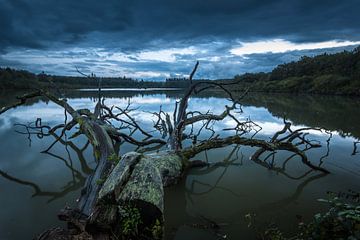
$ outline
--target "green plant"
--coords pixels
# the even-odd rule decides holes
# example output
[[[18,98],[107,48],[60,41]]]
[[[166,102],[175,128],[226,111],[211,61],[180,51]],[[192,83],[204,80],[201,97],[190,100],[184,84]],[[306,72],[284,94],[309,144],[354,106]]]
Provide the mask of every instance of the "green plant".
[[[107,159],[109,160],[107,161],[113,162],[115,165],[118,164],[119,160],[120,162],[120,157],[116,154],[114,153],[110,155],[109,155]]]
[[[269,226],[265,231],[262,238],[264,239],[279,240],[286,240],[286,239],[283,234],[278,228],[277,226]]]
[[[284,237],[283,233],[276,226],[273,225],[267,228],[262,235],[262,239],[274,240],[297,239],[343,239],[347,239],[351,240],[360,239],[360,204],[350,204],[331,194],[328,199],[319,199],[318,201],[329,204],[330,207],[328,211],[324,213],[319,213],[315,214],[312,221],[308,224],[300,222],[298,226],[298,233],[291,237]]]
[[[141,216],[140,212],[138,208],[129,206],[125,206],[125,207],[120,208],[119,213],[120,211],[121,220],[122,234],[125,238],[131,236],[137,236],[139,233],[139,228],[140,224],[142,224]]]
[[[358,205],[347,203],[337,197],[331,196],[329,199],[319,199],[320,202],[324,202],[330,205],[330,209],[325,213],[321,214],[322,213],[315,214],[313,221],[308,224],[303,224],[299,225],[300,232],[299,237],[303,238],[324,239],[360,239],[360,206]]]
[[[153,238],[156,239],[161,239],[163,231],[163,228],[161,223],[158,218],[157,220],[156,218],[155,224],[153,225],[151,230]]]
[[[107,180],[103,179],[99,178],[101,179],[97,179],[96,182],[97,185],[101,185]]]

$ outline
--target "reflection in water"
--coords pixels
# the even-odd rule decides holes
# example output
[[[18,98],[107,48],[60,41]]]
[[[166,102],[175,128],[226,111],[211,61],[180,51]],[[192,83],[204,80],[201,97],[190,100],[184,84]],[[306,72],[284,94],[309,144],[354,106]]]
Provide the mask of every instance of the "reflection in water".
[[[266,211],[270,209],[279,209],[284,207],[296,201],[300,196],[303,192],[306,186],[312,182],[319,179],[324,177],[328,175],[327,174],[321,173],[307,178],[300,183],[296,188],[295,192],[291,195],[280,200],[272,203],[268,203],[264,205],[258,207],[258,210],[262,211]],[[305,179],[306,176],[301,177]]]
[[[359,151],[357,149],[357,144],[359,144],[360,142],[358,141],[354,141],[353,144],[353,148],[352,155],[355,155],[359,153]]]
[[[201,195],[205,196],[212,191],[217,190],[228,193],[240,201],[244,196],[234,191],[230,188],[220,186],[220,182],[226,175],[227,170],[232,167],[240,167],[243,165],[244,155],[240,150],[240,146],[235,146],[229,153],[229,155],[221,161],[210,165],[210,166],[199,169],[193,169],[190,174],[193,179],[184,186],[185,192],[185,197],[188,203],[184,206],[184,212],[186,212],[186,206],[188,204],[194,205],[196,201],[194,197]],[[301,176],[296,178],[290,177],[288,179],[298,180],[302,180],[291,195],[283,198],[274,202],[267,203],[254,207],[258,212],[266,213],[268,211],[272,211],[275,209],[281,209],[297,201],[307,185],[314,181],[327,176],[327,174],[322,173],[307,177],[311,173],[315,173],[312,169]],[[213,220],[203,216],[202,214],[195,211],[193,214],[195,214],[191,219],[187,219],[186,222],[180,222],[180,225],[174,227],[177,229],[186,226],[190,227],[195,231],[204,231],[205,230],[213,235],[214,239],[218,239],[218,237],[226,237],[226,227],[237,223],[233,222],[224,222],[218,223]],[[213,175],[214,184],[209,184],[208,182],[200,181],[197,177],[204,175]],[[242,216],[242,211],[233,213],[231,218]],[[266,168],[272,171],[279,173],[278,169],[265,166]],[[288,177],[285,167],[280,172]],[[263,167],[264,165],[259,161],[255,161],[255,163]],[[169,233],[173,237],[177,235],[174,233]],[[244,237],[241,233],[238,237]],[[204,238],[206,235],[204,232],[203,234]],[[239,151],[241,156],[239,158]]]
[[[341,136],[353,136],[360,139],[360,129],[356,123],[360,122],[360,98],[335,96],[308,95],[284,94],[248,94],[242,103],[246,106],[264,107],[273,115],[281,118],[285,116],[295,124],[315,127],[319,127],[333,131],[337,131]]]
[[[189,193],[188,197],[191,202],[193,202],[191,198],[191,195],[201,195],[206,194],[216,189],[220,189],[224,191],[228,192],[234,195],[235,196],[240,197],[240,195],[225,187],[223,187],[219,186],[219,183],[226,173],[229,167],[234,166],[241,166],[242,164],[243,158],[243,154],[240,160],[240,164],[235,162],[239,160],[238,158],[238,154],[240,149],[240,146],[235,146],[232,151],[230,151],[229,155],[222,161],[212,164],[209,166],[205,168],[198,169],[194,169],[191,171],[191,175],[204,175],[209,174],[221,167],[224,169],[216,179],[215,184],[212,185],[208,183],[200,181],[196,179],[193,179],[190,185],[190,188],[186,188],[186,193]],[[208,187],[208,189],[204,191],[200,192],[196,192],[196,188],[195,185],[197,184]],[[233,158],[233,155],[235,155],[235,158]],[[205,154],[207,155],[206,151]]]
[[[71,173],[72,179],[65,185],[61,189],[63,190],[54,192],[52,191],[44,191],[36,184],[34,182],[22,180],[16,177],[10,175],[1,170],[0,171],[0,175],[8,180],[15,182],[22,185],[29,186],[35,191],[32,197],[51,197],[47,202],[49,203],[62,197],[70,192],[77,190],[83,187],[86,179],[86,175],[90,175],[93,171],[89,166],[86,161],[84,157],[83,152],[87,149],[89,145],[89,141],[87,141],[83,147],[79,148],[71,141],[64,140],[61,136],[57,135],[55,131],[48,131],[52,128],[49,126],[45,126],[41,125],[41,119],[38,118],[35,123],[23,124],[14,124],[15,128],[16,127],[22,126],[26,131],[22,131],[17,129],[15,131],[21,134],[26,135],[29,142],[29,146],[31,146],[32,138],[31,140],[32,135],[36,135],[37,138],[41,139],[44,137],[50,136],[55,139],[53,143],[45,150],[41,152],[63,162],[66,167]],[[65,147],[67,153],[66,158],[64,156],[53,153],[49,150],[58,142]],[[73,160],[69,152],[68,147],[70,147],[77,155],[77,159],[81,166],[81,170],[85,175],[84,175],[73,167]],[[48,132],[44,132],[45,129]]]
[[[51,197],[47,202],[49,203],[57,199],[62,198],[62,197],[70,192],[77,190],[83,186],[85,182],[86,179],[82,176],[80,175],[76,175],[76,179],[69,181],[69,183],[62,187],[62,191],[55,192],[49,191],[44,191],[36,184],[32,182],[19,179],[8,174],[0,170],[0,175],[8,180],[15,182],[19,184],[32,187],[35,193],[31,196],[34,197]]]
[[[326,132],[311,132],[311,136],[326,144],[321,148],[310,147],[317,142],[312,142],[305,148],[312,163],[327,169],[332,173],[326,176],[306,169],[294,159],[300,157],[280,151],[275,152],[247,147],[235,146],[203,152],[194,158],[207,161],[209,166],[202,168],[192,169],[180,184],[165,190],[166,239],[217,239],[226,234],[229,239],[254,239],[254,232],[248,228],[243,216],[249,213],[256,213],[258,221],[264,225],[272,221],[277,222],[284,231],[292,231],[296,223],[295,215],[299,214],[307,218],[321,210],[315,199],[324,197],[327,191],[338,192],[344,189],[359,189],[360,176],[359,139],[360,134],[358,100],[338,97],[291,96],[279,95],[250,95],[243,100],[243,119],[249,117],[261,127],[262,138],[268,138],[283,127],[284,114],[297,129],[309,127],[327,128]],[[95,166],[92,150],[85,138],[81,137],[70,139],[60,131],[49,131],[49,126],[63,124],[63,111],[52,104],[39,99],[24,106],[10,111],[0,119],[0,151],[2,155],[0,163],[0,184],[1,190],[0,205],[11,206],[11,210],[4,209],[0,218],[0,239],[26,239],[42,230],[59,224],[56,219],[56,214],[64,205],[74,203],[87,176]],[[153,126],[152,117],[145,112],[157,112],[161,103],[163,112],[172,112],[175,99],[181,96],[176,92],[161,94],[144,94],[133,92],[109,92],[104,94],[108,105],[126,107],[130,98],[137,110],[132,112],[135,119],[141,119],[145,129]],[[215,94],[190,99],[190,109],[205,112],[210,109],[215,113],[227,103],[225,99]],[[96,93],[87,92],[73,93],[67,93],[69,103],[76,108],[95,108]],[[20,94],[13,93],[0,101],[0,107],[8,104],[12,96]],[[222,125],[212,126],[216,132],[233,125],[226,122]],[[122,153],[132,150],[127,144],[117,148]],[[30,224],[35,215],[39,220],[39,228]],[[21,232],[17,231],[19,224],[29,227]],[[259,156],[253,161],[247,160],[257,152]],[[44,203],[41,197],[50,198]],[[33,121],[37,116],[43,120]],[[21,137],[13,132],[21,132]]]
[[[40,139],[50,136],[54,138],[54,141],[44,150],[40,152],[46,154],[47,154],[64,162],[66,166],[70,169],[73,175],[78,174],[76,175],[81,175],[80,172],[73,168],[73,161],[68,148],[69,146],[77,155],[77,157],[81,165],[81,169],[84,173],[88,175],[94,171],[88,165],[84,157],[83,152],[88,148],[90,144],[90,140],[87,140],[83,147],[79,148],[73,141],[68,141],[66,132],[64,127],[60,135],[56,134],[56,130],[62,128],[65,124],[60,124],[54,127],[51,127],[47,125],[42,125],[41,118],[37,118],[37,119],[34,123],[30,123],[26,125],[17,123],[13,126],[18,128],[18,126],[23,127],[24,131],[16,129],[14,131],[20,134],[26,135],[29,142],[29,146],[31,146],[31,139],[32,135],[36,135],[36,137]],[[50,151],[58,142],[63,145],[67,153],[68,160],[67,160],[61,156],[55,154]],[[61,138],[65,135],[65,139]],[[73,140],[76,137],[72,137]]]

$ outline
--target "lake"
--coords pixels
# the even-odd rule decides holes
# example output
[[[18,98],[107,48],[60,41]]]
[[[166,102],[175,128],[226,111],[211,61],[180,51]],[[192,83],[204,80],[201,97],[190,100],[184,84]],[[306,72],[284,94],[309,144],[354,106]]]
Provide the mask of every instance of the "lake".
[[[166,239],[218,239],[226,236],[227,239],[254,239],[257,233],[274,222],[287,234],[296,231],[299,217],[308,222],[314,214],[327,208],[316,199],[326,198],[327,192],[347,193],[349,189],[360,192],[360,155],[354,147],[360,138],[360,99],[334,96],[317,96],[249,93],[242,101],[243,113],[237,115],[241,119],[249,118],[263,128],[256,137],[266,139],[282,128],[284,117],[293,123],[295,129],[306,126],[325,128],[327,132],[311,131],[311,137],[321,142],[324,147],[308,151],[308,157],[315,165],[320,164],[332,173],[327,175],[316,172],[305,174],[309,169],[298,161],[292,160],[287,166],[286,171],[296,178],[290,178],[259,165],[249,159],[256,149],[249,147],[234,146],[208,151],[193,158],[219,164],[203,168],[192,169],[179,185],[165,189],[165,209]],[[54,125],[64,123],[64,110],[45,99],[37,99],[0,115],[0,203],[1,207],[0,224],[0,240],[18,240],[28,239],[48,228],[63,225],[57,218],[57,214],[65,205],[74,206],[87,176],[96,165],[91,148],[83,136],[70,141],[71,132],[65,137],[65,141],[56,143],[49,153],[42,153],[54,140],[54,136],[33,135],[28,133],[22,124],[32,124],[37,118],[41,118],[43,124]],[[158,111],[160,104],[165,112],[172,112],[175,100],[181,97],[180,91],[157,92],[117,91],[103,92],[106,105],[126,106],[129,100],[136,109],[131,115],[140,122],[144,128],[151,129],[154,121],[150,113]],[[219,94],[213,93],[190,98],[189,109],[205,112],[209,110],[215,113],[220,113],[229,101]],[[89,90],[65,93],[69,104],[76,109],[83,108],[95,109],[97,93]],[[0,99],[0,108],[10,103],[19,92],[5,92]],[[231,120],[214,125],[214,131],[226,135],[222,130],[232,125]],[[287,153],[279,152],[276,156],[276,160],[281,166],[281,162],[288,157]],[[216,232],[206,227],[211,222],[216,222],[221,228]],[[130,151],[135,148],[126,144],[121,146],[120,153]],[[251,224],[246,216],[251,216]]]

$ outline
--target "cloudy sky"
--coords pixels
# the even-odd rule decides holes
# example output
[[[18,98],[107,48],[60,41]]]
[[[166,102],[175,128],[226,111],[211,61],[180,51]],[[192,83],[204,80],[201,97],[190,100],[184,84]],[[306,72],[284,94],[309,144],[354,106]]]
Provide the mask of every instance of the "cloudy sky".
[[[187,76],[197,59],[201,62],[196,78],[229,78],[241,73],[250,72],[269,71],[278,64],[295,60],[304,55],[313,55],[325,52],[329,53],[352,49],[360,43],[360,5],[359,0],[245,0],[93,0],[0,0],[0,65],[29,70],[37,73],[44,71],[51,74],[76,75],[76,66],[84,72],[93,72],[100,76],[127,76],[145,79],[162,79],[173,76]]]

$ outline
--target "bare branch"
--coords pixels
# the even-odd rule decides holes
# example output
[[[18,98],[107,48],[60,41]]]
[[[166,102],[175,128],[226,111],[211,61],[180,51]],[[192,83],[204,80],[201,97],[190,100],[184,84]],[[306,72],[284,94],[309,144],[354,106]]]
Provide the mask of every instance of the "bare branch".
[[[37,91],[27,94],[25,94],[22,96],[16,98],[20,101],[18,102],[13,104],[2,108],[0,110],[0,114],[4,113],[9,110],[13,108],[15,108],[22,105],[29,99],[30,99],[41,96],[41,91]]]
[[[197,61],[189,77],[190,83],[191,85],[192,83],[193,77],[197,70],[199,63],[199,61]]]
[[[302,162],[313,170],[317,170],[325,173],[329,173],[329,171],[325,169],[318,166],[313,165],[308,159],[304,152],[299,149],[290,142],[268,142],[264,140],[256,139],[250,139],[236,135],[225,138],[212,139],[209,141],[205,141],[201,143],[183,150],[181,152],[185,157],[190,158],[201,152],[209,149],[220,148],[230,145],[235,144],[243,145],[244,146],[258,147],[262,148],[261,153],[268,151],[283,150],[294,153],[300,157]],[[256,154],[253,159],[258,159]]]

